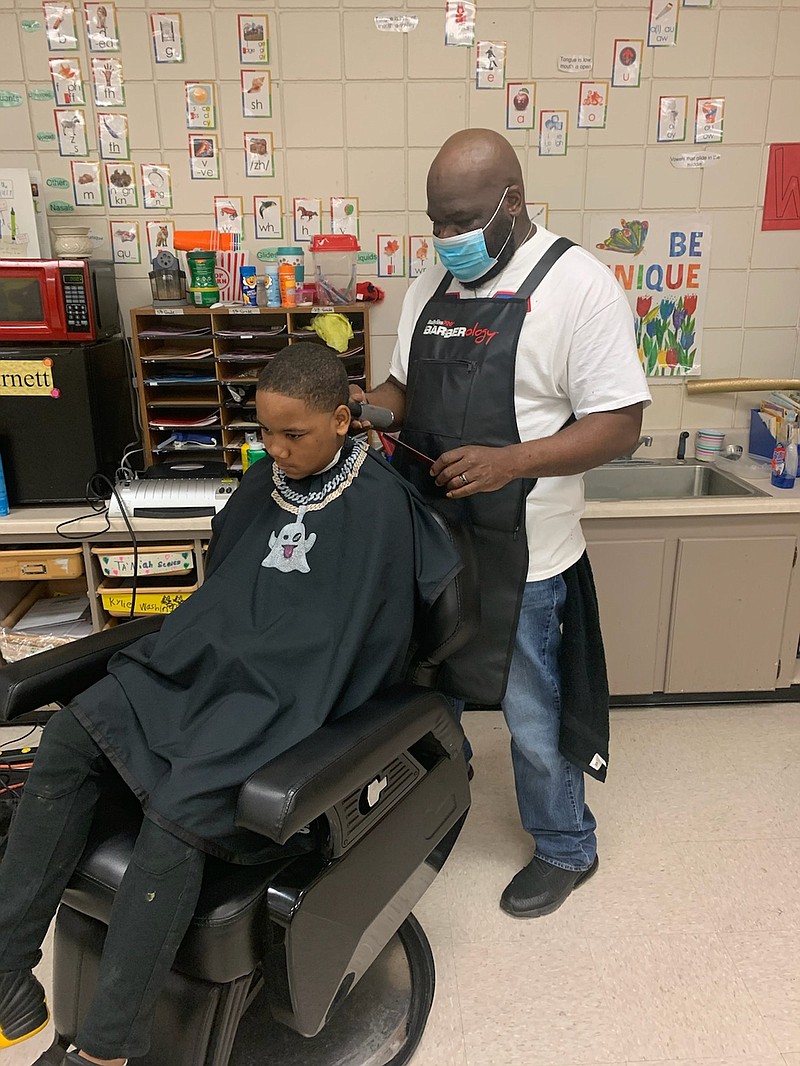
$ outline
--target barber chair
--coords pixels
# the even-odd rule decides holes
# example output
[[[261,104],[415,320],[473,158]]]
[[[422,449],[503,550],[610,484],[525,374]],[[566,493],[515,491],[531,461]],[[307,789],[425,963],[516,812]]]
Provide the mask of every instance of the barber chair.
[[[208,859],[198,906],[158,1006],[152,1048],[140,1066],[300,1066],[400,1066],[410,1060],[422,1034],[433,999],[434,967],[427,939],[411,912],[444,863],[458,836],[471,801],[461,731],[445,698],[434,690],[438,665],[475,635],[479,612],[474,560],[460,530],[451,531],[466,568],[421,618],[405,681],[341,718],[333,720],[256,772],[241,788],[236,823],[275,841],[275,861],[248,868]],[[48,1055],[57,1064],[90,1002],[114,896],[131,854],[141,818],[140,807],[116,775],[56,918],[52,1011],[57,1035]],[[9,722],[54,702],[64,705],[104,675],[111,655],[161,624],[152,618],[134,621],[0,669],[0,722]]]

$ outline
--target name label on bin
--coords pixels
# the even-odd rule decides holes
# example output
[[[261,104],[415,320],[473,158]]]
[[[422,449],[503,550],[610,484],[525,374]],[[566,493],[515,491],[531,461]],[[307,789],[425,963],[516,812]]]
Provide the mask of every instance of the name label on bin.
[[[190,594],[174,593],[156,597],[145,594],[141,595],[137,593],[136,604],[136,613],[140,615],[149,614],[165,614],[170,613],[178,606],[186,600]],[[131,602],[131,594],[121,595],[109,595],[104,598],[106,608],[111,611],[129,611]]]
[[[154,313],[158,316],[183,315],[186,309],[182,308],[155,308]]]
[[[8,360],[0,359],[0,396],[16,396],[21,397],[50,396],[57,399],[60,394],[59,389],[55,387],[53,377],[53,363],[49,357],[37,360]]]

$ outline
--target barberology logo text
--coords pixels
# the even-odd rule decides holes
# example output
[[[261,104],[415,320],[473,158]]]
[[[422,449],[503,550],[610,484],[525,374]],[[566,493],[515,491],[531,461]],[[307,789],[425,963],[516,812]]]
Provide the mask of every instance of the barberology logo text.
[[[463,338],[471,340],[476,345],[484,344],[488,346],[497,335],[497,331],[491,331],[477,323],[470,327],[460,326],[455,326],[453,322],[448,320],[432,319],[424,326],[423,335],[430,335],[439,336],[447,339],[454,338]]]

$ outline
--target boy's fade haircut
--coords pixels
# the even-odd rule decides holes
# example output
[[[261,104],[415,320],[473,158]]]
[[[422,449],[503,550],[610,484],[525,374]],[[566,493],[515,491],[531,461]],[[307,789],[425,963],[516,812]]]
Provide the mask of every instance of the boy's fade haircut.
[[[289,345],[276,353],[260,373],[257,384],[257,390],[269,391],[304,401],[313,410],[326,413],[348,404],[349,390],[347,374],[341,359],[331,350],[319,344],[303,341]]]

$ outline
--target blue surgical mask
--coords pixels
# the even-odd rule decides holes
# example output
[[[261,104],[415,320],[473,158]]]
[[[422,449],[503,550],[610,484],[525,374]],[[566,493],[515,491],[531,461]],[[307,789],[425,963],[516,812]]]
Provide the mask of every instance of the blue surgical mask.
[[[484,275],[495,265],[511,237],[514,227],[514,219],[508,235],[496,258],[489,255],[485,239],[485,231],[497,215],[510,187],[506,187],[494,212],[484,227],[472,230],[446,238],[433,237],[433,245],[443,265],[458,281],[465,283],[476,280]]]

